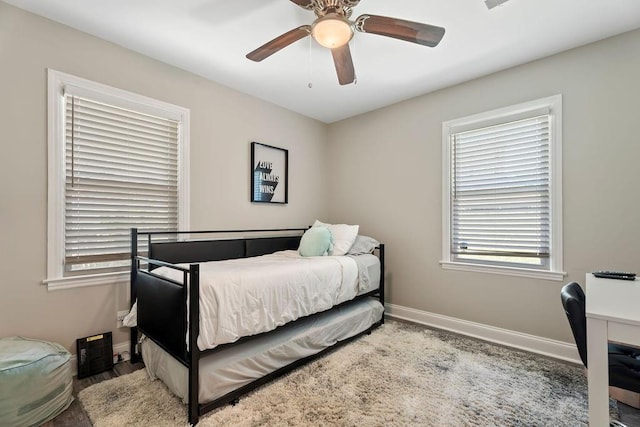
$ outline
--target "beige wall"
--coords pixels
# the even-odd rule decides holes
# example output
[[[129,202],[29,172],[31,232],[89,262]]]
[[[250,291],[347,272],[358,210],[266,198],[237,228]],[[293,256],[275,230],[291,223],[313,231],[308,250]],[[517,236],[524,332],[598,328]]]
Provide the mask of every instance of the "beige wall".
[[[640,143],[637,130],[640,114],[640,29],[629,33],[462,84],[331,125],[329,131],[329,151],[331,204],[330,219],[334,221],[360,221],[363,232],[369,233],[387,244],[389,280],[388,302],[395,304],[558,340],[574,342],[560,302],[559,291],[564,282],[547,281],[479,273],[444,270],[440,267],[442,222],[442,146],[441,137],[443,121],[556,94],[563,94],[563,115],[564,270],[569,274],[565,281],[575,280],[584,285],[585,272],[602,269],[640,270]]]
[[[438,262],[441,257],[441,121],[560,93],[564,96],[564,255],[567,280],[584,281],[584,272],[602,268],[639,270],[640,229],[637,223],[640,142],[634,129],[640,113],[640,54],[640,31],[632,32],[327,126],[88,35],[12,7],[0,2],[0,141],[3,151],[0,164],[0,336],[16,334],[60,342],[73,351],[75,338],[114,329],[114,343],[126,342],[127,333],[116,330],[115,313],[126,305],[126,284],[50,292],[41,283],[46,273],[47,168],[46,121],[46,68],[50,68],[190,108],[191,112],[191,228],[268,227],[303,226],[317,218],[361,224],[361,231],[387,243],[388,299],[390,303],[559,340],[573,342],[559,300],[560,282],[441,270]],[[290,204],[282,207],[249,204],[249,142],[253,140],[290,149]]]
[[[193,229],[218,228],[307,226],[319,215],[324,215],[327,195],[322,178],[326,169],[326,125],[264,102],[91,36],[23,11],[0,1],[0,142],[2,149],[0,160],[0,302],[0,336],[19,335],[59,342],[75,352],[75,338],[110,330],[114,331],[114,343],[126,342],[128,334],[116,328],[115,316],[118,309],[126,309],[127,287],[111,285],[49,292],[42,282],[46,275],[47,213],[46,69],[50,68],[189,108],[191,113],[191,224]],[[289,205],[273,206],[249,203],[249,169],[251,140],[289,149],[290,162]]]

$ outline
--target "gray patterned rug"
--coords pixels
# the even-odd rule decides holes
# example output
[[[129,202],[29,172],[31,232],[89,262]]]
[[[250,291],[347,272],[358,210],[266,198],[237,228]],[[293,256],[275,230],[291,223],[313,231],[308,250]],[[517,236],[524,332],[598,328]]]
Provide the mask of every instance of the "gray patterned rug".
[[[389,321],[381,328],[257,390],[245,397],[235,406],[226,406],[202,417],[199,426],[307,426],[311,425],[370,426],[587,426],[587,391],[585,373],[580,367],[454,335],[398,322]],[[95,426],[186,426],[186,408],[179,400],[171,395],[160,381],[150,381],[143,369],[131,374],[93,385],[80,392],[79,399]]]

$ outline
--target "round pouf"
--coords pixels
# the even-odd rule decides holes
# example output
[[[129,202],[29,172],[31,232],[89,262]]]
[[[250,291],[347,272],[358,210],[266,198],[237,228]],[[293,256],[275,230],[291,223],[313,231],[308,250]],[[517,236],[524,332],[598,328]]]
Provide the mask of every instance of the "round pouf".
[[[55,417],[67,408],[73,400],[72,393],[72,377],[70,363],[70,354],[65,348],[57,344],[20,337],[0,338],[0,426],[26,426],[39,425]]]

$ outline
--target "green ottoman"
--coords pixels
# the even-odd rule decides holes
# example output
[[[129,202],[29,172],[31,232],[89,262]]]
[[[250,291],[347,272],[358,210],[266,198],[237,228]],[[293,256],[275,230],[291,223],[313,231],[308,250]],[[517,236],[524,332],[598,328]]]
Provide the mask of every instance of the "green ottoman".
[[[67,408],[73,400],[72,393],[72,379],[70,363],[70,354],[65,348],[57,344],[20,337],[0,338],[0,426],[28,426],[39,425],[55,417]]]

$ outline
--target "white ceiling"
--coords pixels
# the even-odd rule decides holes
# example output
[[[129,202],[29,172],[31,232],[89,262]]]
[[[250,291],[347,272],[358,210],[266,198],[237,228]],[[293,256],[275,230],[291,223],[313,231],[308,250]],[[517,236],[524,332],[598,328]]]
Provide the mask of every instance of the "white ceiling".
[[[307,38],[294,43],[261,62],[254,62],[244,58],[247,53],[288,30],[312,22],[316,15],[286,0],[3,0],[8,3],[91,34],[307,116],[329,123],[477,77],[640,27],[640,0],[511,0],[489,11],[483,0],[364,0],[354,9],[352,19],[364,13],[388,16],[446,27],[446,32],[441,43],[433,48],[371,34],[356,33],[350,45],[358,84],[339,86],[330,52]]]

